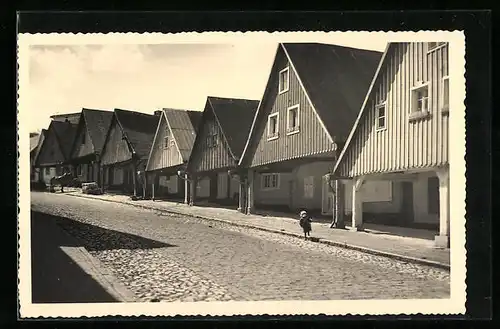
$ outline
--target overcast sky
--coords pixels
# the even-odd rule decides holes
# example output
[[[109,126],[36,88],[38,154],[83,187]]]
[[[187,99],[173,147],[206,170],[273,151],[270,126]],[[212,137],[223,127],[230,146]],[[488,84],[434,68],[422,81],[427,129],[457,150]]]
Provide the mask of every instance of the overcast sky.
[[[207,96],[214,96],[255,99],[259,100],[265,87],[277,44],[268,42],[260,44],[244,42],[231,44],[167,44],[145,45],[108,45],[30,46],[29,84],[30,102],[33,112],[30,116],[30,131],[36,131],[49,126],[51,114],[80,112],[81,107],[110,110],[120,108],[148,113],[163,107],[185,109],[202,110]],[[386,40],[381,39],[360,44],[349,44],[349,42],[325,42],[361,48],[383,51],[386,45]]]

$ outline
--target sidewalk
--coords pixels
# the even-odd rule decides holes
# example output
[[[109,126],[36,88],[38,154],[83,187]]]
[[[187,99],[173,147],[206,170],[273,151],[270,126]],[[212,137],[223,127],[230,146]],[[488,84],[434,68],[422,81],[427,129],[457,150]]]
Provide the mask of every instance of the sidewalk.
[[[327,223],[313,223],[313,229],[312,236],[316,242],[347,248],[378,255],[399,259],[404,261],[418,263],[446,269],[450,269],[450,249],[437,249],[433,247],[433,241],[424,238],[400,236],[389,234],[386,230],[376,229],[384,226],[370,225],[366,232],[352,232],[348,230],[331,229]],[[266,231],[304,238],[296,219],[284,217],[261,216],[255,215],[246,215],[232,209],[198,206],[189,206],[182,203],[146,200],[132,201],[129,196],[108,194],[102,195],[89,195],[78,192],[71,192],[67,195],[121,203],[159,211],[191,216],[209,220],[221,221],[233,225],[254,228]]]

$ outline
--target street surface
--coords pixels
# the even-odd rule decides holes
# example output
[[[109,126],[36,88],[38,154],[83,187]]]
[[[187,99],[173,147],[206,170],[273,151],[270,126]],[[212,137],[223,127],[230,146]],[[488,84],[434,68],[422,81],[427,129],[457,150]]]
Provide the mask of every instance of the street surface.
[[[119,281],[136,295],[138,301],[205,301],[228,300],[298,300],[426,298],[450,298],[449,272],[443,270],[303,240],[298,238],[251,229],[232,226],[179,215],[161,215],[151,211],[126,205],[59,194],[31,192],[32,210],[64,217],[57,219],[57,224],[82,242],[88,251],[110,270]]]

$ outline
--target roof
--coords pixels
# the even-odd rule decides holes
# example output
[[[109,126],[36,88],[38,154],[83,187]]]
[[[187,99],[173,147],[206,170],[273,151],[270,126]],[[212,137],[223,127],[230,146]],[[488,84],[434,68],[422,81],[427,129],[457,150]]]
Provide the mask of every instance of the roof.
[[[114,111],[115,117],[120,125],[127,139],[136,155],[141,159],[147,160],[154,138],[160,116],[153,115],[120,109],[115,109]]]
[[[51,121],[50,127],[53,129],[61,149],[61,151],[65,159],[68,160],[70,157],[70,153],[73,142],[76,136],[77,125],[69,122],[59,121]]]
[[[336,141],[342,142],[346,140],[369,87],[381,58],[382,52],[358,49],[341,46],[315,43],[286,43],[282,45],[317,113],[331,137]]]
[[[30,137],[30,153],[34,151],[37,148],[39,140],[41,135],[37,134],[39,135],[37,135]]]
[[[281,49],[290,63],[297,76],[299,83],[303,86],[306,96],[310,101],[321,123],[332,141],[340,144],[344,143],[352,126],[381,57],[381,52],[353,48],[336,45],[316,43],[282,43],[277,48],[276,57]],[[261,111],[260,107],[270,90],[267,86],[256,114],[243,152],[246,153],[254,133],[256,133],[255,125],[264,124],[258,119],[258,115]],[[275,71],[276,58],[272,68],[271,75]],[[268,84],[272,81],[270,76]]]
[[[82,111],[82,115],[85,121],[86,125],[85,125],[88,132],[91,140],[94,147],[94,152],[101,153],[103,148],[107,132],[110,126],[113,115],[113,111],[108,111],[89,109],[84,108]]]
[[[227,142],[233,156],[237,161],[241,156],[249,134],[253,119],[255,115],[259,102],[258,100],[253,100],[215,97],[209,96],[207,99],[207,103],[211,105],[213,112]]]
[[[51,116],[49,117],[55,121],[65,121],[66,119],[72,123],[74,124],[78,124],[80,117],[81,112],[74,112],[76,113],[57,114]]]
[[[363,102],[361,106],[354,124],[353,125],[345,144],[334,167],[333,174],[336,173],[343,159],[345,154],[348,149],[355,134],[358,128],[364,113],[366,112],[367,104],[371,94],[374,86],[379,77],[379,74],[388,56],[389,51],[394,47],[395,43],[389,43],[386,48],[379,62],[376,72],[373,77]]]
[[[193,147],[196,136],[196,130],[201,120],[202,112],[198,111],[171,109],[163,109],[166,118],[171,131],[175,140],[183,161],[188,161]]]

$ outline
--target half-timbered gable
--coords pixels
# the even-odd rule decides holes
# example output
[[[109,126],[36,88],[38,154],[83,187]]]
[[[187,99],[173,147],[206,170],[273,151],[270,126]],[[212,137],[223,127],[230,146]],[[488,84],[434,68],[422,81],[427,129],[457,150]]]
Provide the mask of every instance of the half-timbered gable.
[[[185,164],[189,159],[196,135],[195,126],[196,128],[201,117],[202,113],[198,111],[194,111],[170,109],[163,109],[151,150],[146,170],[151,171],[174,167]]]
[[[205,172],[214,170],[232,168],[236,166],[243,150],[244,146],[258,102],[253,100],[220,98],[216,97],[208,97],[195,140],[189,163],[188,171],[195,172]]]
[[[374,173],[395,172],[421,168],[442,166],[448,164],[448,102],[449,98],[448,81],[448,45],[444,43],[392,43],[388,47],[357,120],[336,167],[336,175],[343,177],[361,176]]]
[[[332,45],[318,44],[280,44],[277,49],[275,59],[265,91],[256,116],[253,122],[252,129],[240,165],[255,167],[298,158],[328,156],[333,157],[338,145],[345,142],[380,58],[381,53]]]

